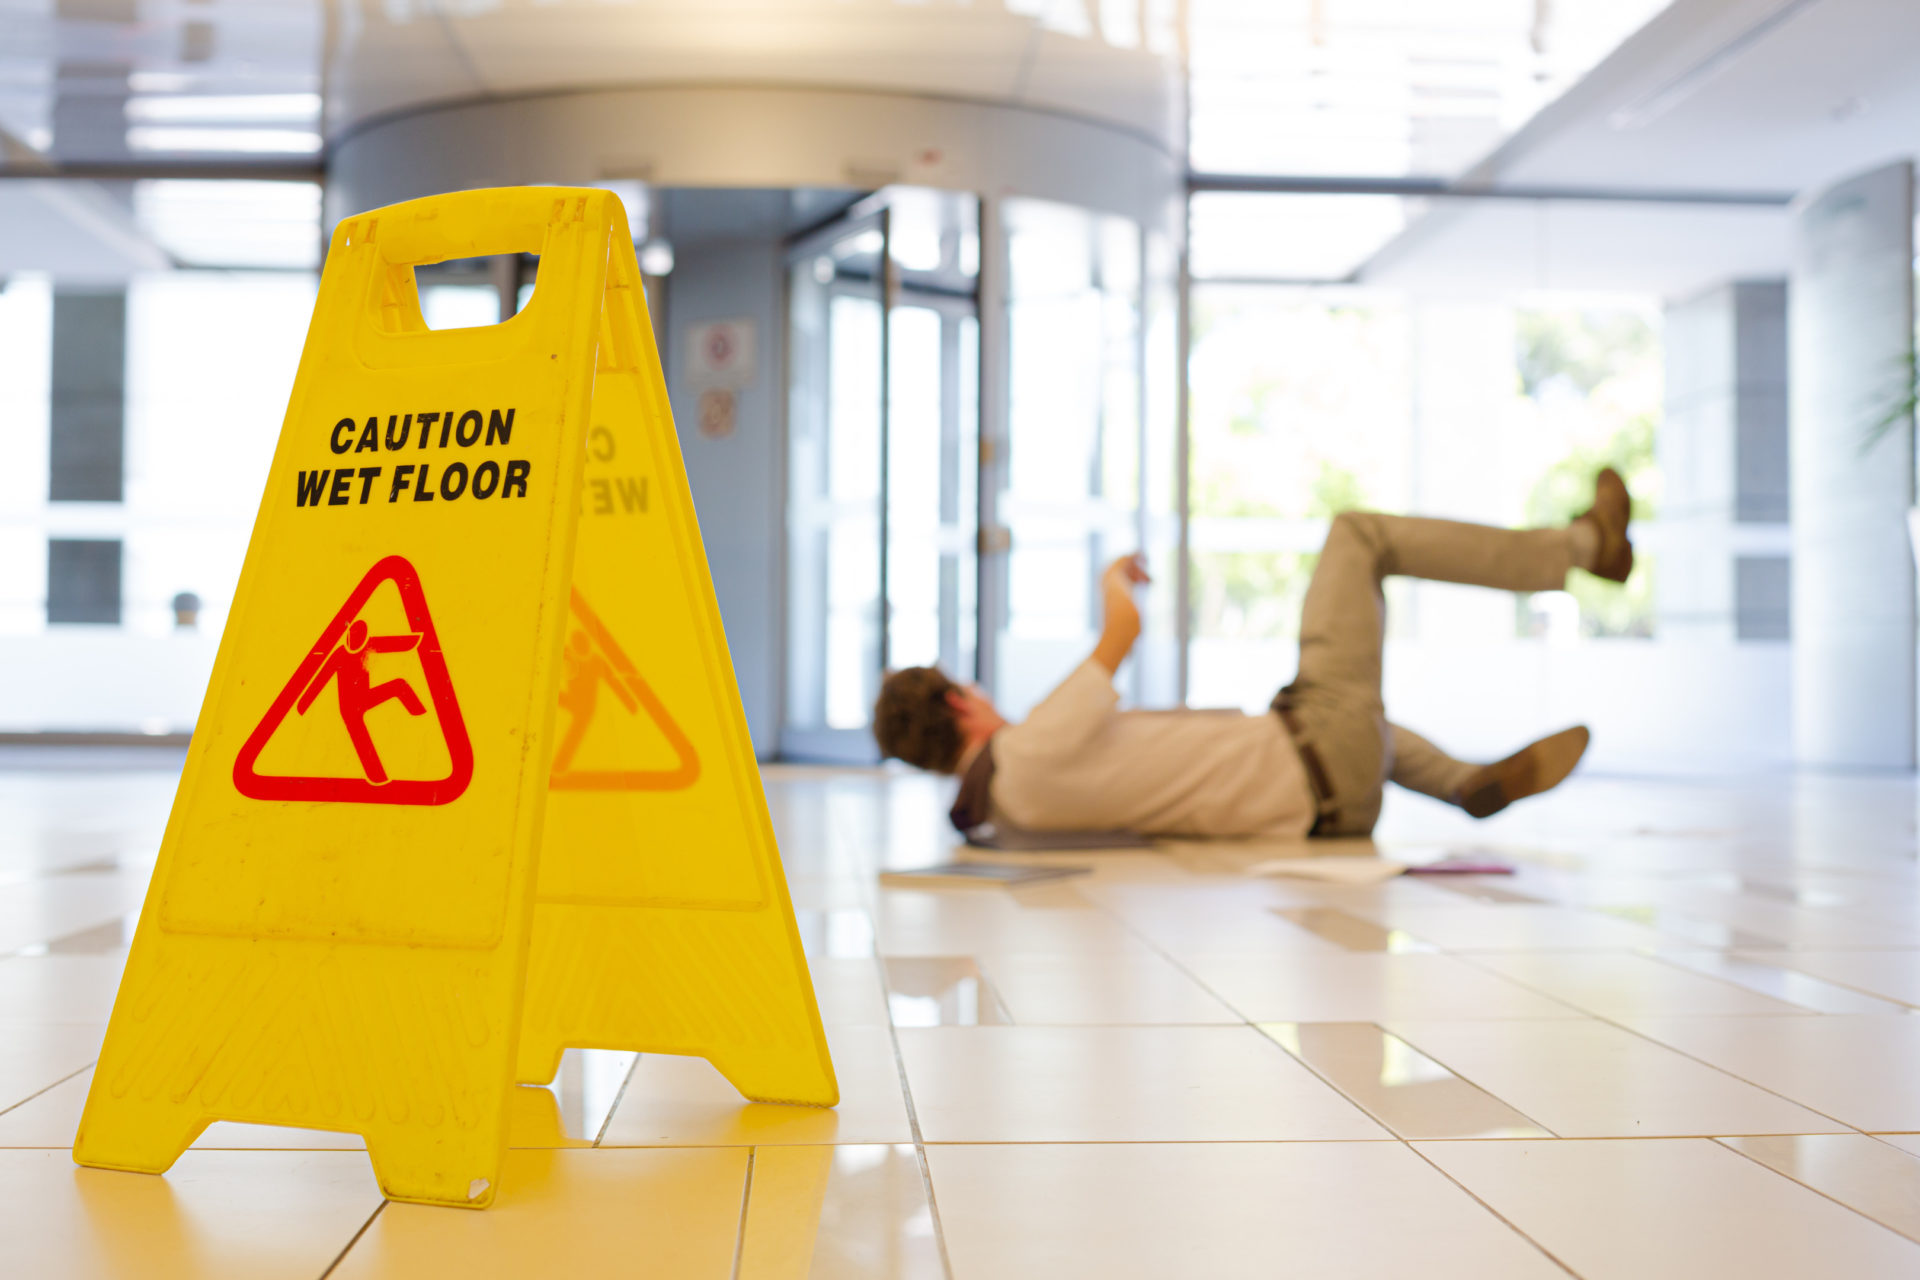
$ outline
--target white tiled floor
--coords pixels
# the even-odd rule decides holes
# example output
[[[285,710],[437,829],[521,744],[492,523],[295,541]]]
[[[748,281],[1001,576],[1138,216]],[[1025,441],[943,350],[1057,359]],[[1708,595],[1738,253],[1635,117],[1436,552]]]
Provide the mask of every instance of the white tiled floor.
[[[836,1112],[747,1104],[705,1062],[655,1055],[571,1053],[554,1088],[514,1091],[510,1153],[495,1208],[480,1213],[383,1204],[356,1137],[218,1124],[163,1178],[76,1169],[69,1147],[172,788],[169,767],[95,769],[73,755],[58,769],[0,756],[0,1276],[340,1277],[634,1274],[697,1278],[1346,1277],[1915,1277],[1920,1271],[1920,896],[1912,781],[1776,777],[1737,785],[1584,779],[1483,825],[1411,796],[1392,799],[1378,839],[1385,848],[1470,849],[1516,861],[1519,875],[1340,888],[1246,874],[1278,848],[1184,844],[1161,851],[1037,857],[1095,869],[1093,876],[1032,893],[882,890],[875,872],[950,857],[940,786],[906,774],[774,768],[765,777],[845,1099]]]

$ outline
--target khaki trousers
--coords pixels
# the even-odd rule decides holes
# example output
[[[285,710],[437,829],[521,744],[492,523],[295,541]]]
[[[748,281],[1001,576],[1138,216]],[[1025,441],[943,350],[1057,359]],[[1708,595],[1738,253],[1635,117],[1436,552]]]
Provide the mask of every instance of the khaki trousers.
[[[1476,766],[1456,760],[1418,734],[1386,721],[1381,689],[1385,616],[1382,583],[1389,574],[1520,592],[1561,589],[1574,558],[1572,538],[1565,528],[1514,531],[1439,519],[1347,511],[1334,519],[1307,592],[1302,613],[1298,676],[1273,701],[1295,729],[1296,739],[1318,757],[1328,795],[1317,795],[1316,836],[1365,836],[1378,819],[1386,780],[1448,801]]]

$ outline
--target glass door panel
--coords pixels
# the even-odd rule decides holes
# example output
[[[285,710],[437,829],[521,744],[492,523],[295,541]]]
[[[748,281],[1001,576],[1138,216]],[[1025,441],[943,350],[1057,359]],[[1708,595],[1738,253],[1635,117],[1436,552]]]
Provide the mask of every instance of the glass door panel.
[[[781,752],[789,757],[836,760],[872,759],[869,717],[885,669],[937,664],[958,680],[974,678],[978,645],[977,568],[979,332],[975,286],[978,270],[977,200],[936,192],[895,189],[873,199],[871,211],[810,235],[789,249],[788,686]]]
[[[889,367],[888,627],[886,668],[936,664],[956,680],[971,681],[975,674],[977,594],[978,320],[958,307],[916,304],[904,294],[890,316]]]
[[[880,589],[881,459],[884,371],[881,271],[885,244],[884,218],[848,220],[795,249],[789,261],[788,552],[788,673],[782,753],[825,758],[858,758],[881,665]]]
[[[1007,481],[998,505],[1009,536],[1007,615],[997,636],[996,692],[1008,714],[1022,715],[1092,650],[1100,623],[1099,574],[1111,559],[1142,548],[1141,242],[1136,224],[1070,207],[1028,200],[1006,202],[1008,238],[1009,407]],[[1138,700],[1138,662],[1122,669],[1121,693]],[[1150,566],[1171,576],[1173,564]]]

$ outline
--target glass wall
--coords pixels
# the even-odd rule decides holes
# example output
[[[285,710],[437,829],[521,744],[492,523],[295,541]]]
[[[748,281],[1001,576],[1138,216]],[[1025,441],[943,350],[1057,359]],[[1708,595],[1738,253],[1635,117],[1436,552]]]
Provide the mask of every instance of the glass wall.
[[[1636,570],[1623,588],[1576,571],[1563,590],[1521,596],[1397,579],[1388,581],[1388,713],[1462,755],[1492,758],[1565,723],[1586,722],[1595,729],[1594,761],[1603,767],[1673,771],[1732,769],[1789,760],[1786,636],[1757,603],[1733,600],[1753,573],[1729,547],[1763,551],[1785,537],[1784,504],[1766,521],[1741,523],[1725,508],[1770,458],[1766,414],[1740,427],[1739,450],[1721,436],[1714,404],[1696,404],[1703,350],[1732,340],[1697,303],[1656,293],[1550,286],[1551,269],[1502,264],[1496,245],[1478,282],[1458,273],[1436,286],[1380,254],[1400,226],[1384,207],[1392,197],[1210,196],[1195,199],[1190,362],[1190,703],[1262,707],[1296,668],[1299,608],[1331,516],[1351,508],[1419,513],[1508,527],[1564,524],[1590,504],[1594,473],[1611,464],[1624,474],[1635,497]],[[1326,237],[1275,260],[1274,241],[1303,240],[1341,207],[1354,217],[1350,238]],[[1743,368],[1771,366],[1783,381],[1784,342],[1777,353],[1743,351]],[[1670,357],[1684,366],[1682,389],[1668,387]],[[1676,347],[1668,328],[1678,314],[1690,336]],[[1588,277],[1633,279],[1632,271],[1592,268]]]
[[[1114,557],[1143,548],[1157,582],[1142,595],[1146,632],[1118,683],[1129,704],[1261,707],[1294,672],[1299,606],[1330,517],[1348,507],[1419,512],[1508,526],[1563,523],[1587,504],[1596,468],[1619,466],[1637,494],[1639,570],[1623,590],[1576,573],[1565,590],[1520,598],[1431,584],[1390,583],[1388,695],[1393,714],[1466,755],[1491,755],[1576,719],[1595,725],[1597,762],[1640,769],[1732,767],[1785,759],[1788,591],[1783,382],[1771,408],[1712,371],[1736,323],[1784,343],[1784,284],[1751,281],[1677,299],[1651,287],[1599,293],[1557,258],[1531,271],[1454,272],[1442,286],[1380,267],[1433,207],[1393,197],[1201,194],[1192,198],[1186,438],[1180,430],[1181,257],[1169,236],[1133,221],[1037,200],[1000,200],[984,245],[977,199],[897,188],[793,248],[788,260],[785,748],[792,754],[862,755],[876,686],[885,668],[935,662],[963,681],[986,672],[1009,715],[1022,715],[1092,649],[1100,621],[1098,574]],[[0,300],[0,731],[189,729],[229,604],[310,314],[320,242],[318,194],[309,183],[63,184],[58,199],[121,219],[111,240],[48,244],[45,263],[14,262]],[[422,275],[423,309],[436,329],[495,321],[502,284],[457,264]],[[1005,344],[982,359],[982,258],[998,263],[988,339]],[[1782,367],[1785,354],[1741,345],[1739,360]]]
[[[66,238],[36,242],[45,264],[8,273],[0,287],[0,732],[79,730],[178,732],[192,727],[239,573],[311,314],[320,239],[318,189],[304,183],[151,181],[105,187],[84,183],[49,184],[45,198],[93,209],[100,217],[71,224]]]
[[[1146,630],[1133,662],[1120,672],[1120,688],[1129,701],[1173,702],[1177,695],[1177,446],[1172,379],[1148,374],[1148,349],[1163,360],[1177,349],[1172,253],[1165,241],[1130,220],[1036,200],[1005,201],[1009,358],[1006,484],[997,504],[1008,537],[1006,617],[997,621],[996,693],[1009,715],[1023,714],[1090,653],[1102,623],[1098,577],[1113,558],[1144,549],[1161,583],[1146,599]]]

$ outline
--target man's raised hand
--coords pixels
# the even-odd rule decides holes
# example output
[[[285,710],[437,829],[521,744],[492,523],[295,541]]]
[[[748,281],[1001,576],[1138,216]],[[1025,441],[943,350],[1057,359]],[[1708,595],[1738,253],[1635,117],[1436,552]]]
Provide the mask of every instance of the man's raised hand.
[[[1141,631],[1140,616],[1132,598],[1132,587],[1150,581],[1141,556],[1136,553],[1116,559],[1102,574],[1103,616],[1102,632],[1091,659],[1112,675],[1131,650]]]
[[[1125,585],[1146,584],[1151,583],[1151,578],[1146,569],[1143,554],[1135,552],[1118,558],[1107,567],[1103,576],[1106,582]]]

